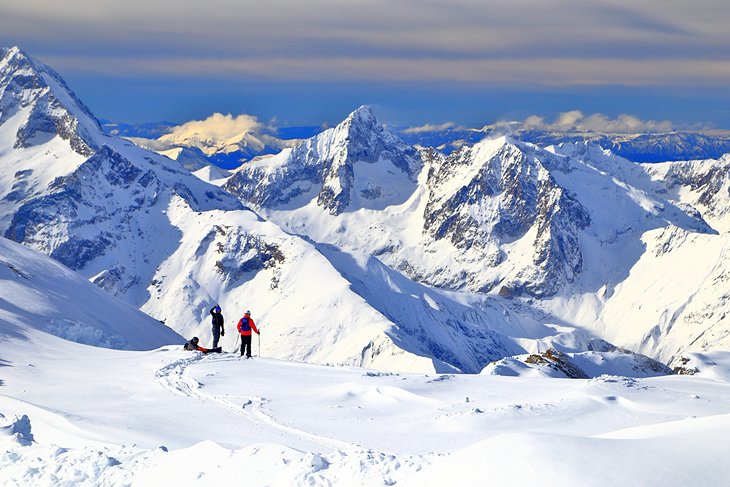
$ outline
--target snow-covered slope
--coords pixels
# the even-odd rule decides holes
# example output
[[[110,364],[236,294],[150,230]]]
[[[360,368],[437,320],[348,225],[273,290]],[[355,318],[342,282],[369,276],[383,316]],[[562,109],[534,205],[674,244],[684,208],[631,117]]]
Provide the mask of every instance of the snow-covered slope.
[[[657,165],[639,165],[618,157],[595,146],[583,144],[563,144],[549,150],[583,161],[586,166],[613,179],[628,190],[622,206],[609,205],[605,196],[608,186],[584,183],[573,187],[579,199],[590,211],[593,224],[585,231],[593,238],[581,240],[585,267],[594,271],[581,274],[579,293],[564,293],[539,305],[557,318],[587,329],[613,343],[674,365],[685,352],[695,350],[723,350],[728,348],[727,336],[730,324],[726,319],[726,300],[720,284],[726,271],[727,222],[722,216],[728,193],[721,190],[728,185],[725,157],[715,161],[675,162]],[[674,178],[673,173],[685,174],[683,178]],[[633,206],[634,212],[625,211]]]
[[[12,339],[3,343],[0,403],[0,483],[11,485],[226,485],[237,483],[256,485],[483,485],[494,481],[502,485],[538,484],[556,478],[564,486],[663,485],[723,485],[730,474],[726,437],[730,432],[730,384],[716,378],[727,375],[727,353],[712,355],[714,377],[670,376],[641,379],[613,376],[574,380],[480,375],[391,374],[364,369],[284,362],[265,358],[243,360],[227,354],[208,356],[171,347],[145,352],[121,352],[82,346],[43,334],[28,342]]]
[[[0,237],[0,340],[7,344],[9,340],[32,341],[38,339],[40,331],[68,340],[98,347],[135,350],[153,349],[168,344],[181,343],[182,337],[157,321],[102,291],[82,277],[48,257]]]

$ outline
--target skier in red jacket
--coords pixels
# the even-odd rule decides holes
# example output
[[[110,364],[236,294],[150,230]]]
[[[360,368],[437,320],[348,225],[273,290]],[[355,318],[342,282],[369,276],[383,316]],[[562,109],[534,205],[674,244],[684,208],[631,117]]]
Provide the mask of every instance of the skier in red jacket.
[[[237,328],[241,336],[241,348],[240,353],[242,357],[245,350],[247,358],[251,358],[251,348],[252,330],[260,335],[259,331],[256,327],[254,321],[251,319],[249,310],[248,309],[238,323]]]

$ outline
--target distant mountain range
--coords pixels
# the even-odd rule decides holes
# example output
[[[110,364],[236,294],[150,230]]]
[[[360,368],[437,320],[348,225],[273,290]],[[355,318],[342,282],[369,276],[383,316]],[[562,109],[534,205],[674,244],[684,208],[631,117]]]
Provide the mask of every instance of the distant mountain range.
[[[479,129],[462,128],[422,131],[402,126],[392,126],[388,129],[409,145],[426,148],[434,148],[447,156],[465,145],[472,145],[484,139],[508,135],[515,140],[533,143],[541,147],[547,147],[564,143],[590,142],[634,162],[657,162],[708,159],[716,159],[730,152],[730,134],[712,134],[701,132],[677,131],[665,133],[640,133],[620,134],[585,132],[562,132],[531,130],[525,129],[521,123],[515,122],[510,124],[487,125]],[[175,158],[181,153],[183,158],[197,153],[195,167],[200,168],[201,163],[208,163],[227,169],[232,169],[258,156],[274,154],[288,145],[285,141],[307,139],[324,131],[322,126],[284,127],[276,128],[270,136],[279,140],[268,145],[261,143],[255,144],[240,142],[241,148],[231,150],[218,149],[212,153],[203,153],[204,143],[193,139],[186,139],[171,141],[169,135],[177,126],[168,122],[134,125],[105,122],[102,127],[109,133],[129,138],[151,149]]]
[[[107,132],[54,71],[13,47],[0,51],[0,230],[5,237],[49,255],[111,293],[165,323],[184,336],[209,334],[208,309],[219,302],[230,325],[248,307],[262,327],[270,355],[284,359],[366,366],[393,370],[478,372],[491,361],[553,349],[566,354],[616,354],[615,345],[669,363],[677,363],[686,351],[724,349],[730,346],[730,258],[727,234],[730,229],[730,154],[714,159],[641,164],[620,157],[591,140],[535,145],[516,135],[498,136],[493,133],[451,151],[413,145],[379,122],[370,107],[361,106],[336,126],[300,141],[290,141],[269,157],[255,157],[210,185],[190,161],[174,161]],[[177,155],[193,152],[204,167],[210,155],[233,148],[274,146],[274,136],[262,137],[256,121],[224,120],[252,128],[221,139],[200,137],[200,129],[175,140]]]

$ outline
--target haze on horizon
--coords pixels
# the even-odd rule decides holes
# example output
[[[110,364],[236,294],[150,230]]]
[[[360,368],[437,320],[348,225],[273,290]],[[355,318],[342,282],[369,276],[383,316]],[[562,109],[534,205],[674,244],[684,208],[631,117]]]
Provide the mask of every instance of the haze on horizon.
[[[124,2],[73,0],[59,3],[36,0],[6,0],[0,4],[0,47],[16,45],[57,70],[98,117],[119,121],[136,122],[164,120],[179,122],[204,118],[213,113],[247,113],[282,126],[334,123],[359,105],[371,104],[386,123],[418,126],[453,124],[479,126],[495,120],[524,120],[534,115],[558,122],[564,113],[599,114],[613,121],[625,113],[658,126],[730,128],[730,5],[721,0],[707,0],[692,4],[676,0],[633,2],[623,0],[584,2],[577,0],[540,1],[416,0],[385,1],[275,0],[267,3],[214,0],[205,3],[131,0]]]

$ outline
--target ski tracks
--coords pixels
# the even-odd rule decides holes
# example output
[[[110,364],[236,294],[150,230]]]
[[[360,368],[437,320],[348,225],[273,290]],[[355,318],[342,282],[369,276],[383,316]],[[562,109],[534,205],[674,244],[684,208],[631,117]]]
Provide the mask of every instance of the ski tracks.
[[[360,451],[364,449],[353,444],[308,432],[279,422],[272,416],[264,411],[265,406],[270,400],[257,396],[236,396],[207,394],[203,389],[204,385],[186,374],[187,368],[203,362],[238,362],[239,358],[205,356],[196,353],[190,357],[176,360],[162,367],[155,372],[155,377],[162,386],[174,393],[217,405],[222,408],[245,418],[251,422],[277,431],[289,435],[310,441],[325,448],[343,451]]]

